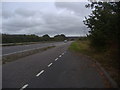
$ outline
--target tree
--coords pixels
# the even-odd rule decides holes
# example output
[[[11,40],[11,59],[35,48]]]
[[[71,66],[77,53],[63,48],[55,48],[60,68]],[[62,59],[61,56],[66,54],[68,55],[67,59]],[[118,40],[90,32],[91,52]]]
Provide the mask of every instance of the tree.
[[[119,27],[120,29],[120,22],[119,24],[120,18],[120,2],[93,2],[90,4],[86,5],[87,8],[91,8],[93,9],[94,7],[94,10],[93,10],[91,15],[89,15],[89,18],[84,17],[87,19],[84,22],[85,26],[86,24],[90,30],[89,33],[90,33],[89,36],[91,43],[91,45],[97,48],[102,49],[114,44],[115,45],[118,47],[119,47],[120,32]]]
[[[67,39],[65,35],[63,34],[59,35],[54,36],[54,40],[57,41],[62,41],[66,39]]]
[[[47,34],[46,34],[42,36],[42,40],[45,41],[49,41],[50,40],[50,36]]]
[[[38,36],[33,34],[29,35],[16,35],[6,34],[2,34],[2,43],[14,43],[27,42],[36,42],[40,41],[39,37]]]

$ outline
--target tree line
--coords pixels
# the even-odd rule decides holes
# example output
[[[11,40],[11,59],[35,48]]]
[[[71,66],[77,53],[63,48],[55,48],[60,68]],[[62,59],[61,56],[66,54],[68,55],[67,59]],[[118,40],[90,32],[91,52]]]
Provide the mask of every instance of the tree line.
[[[87,17],[86,20],[85,19],[84,24],[88,26],[89,30],[90,28],[89,34],[88,36],[91,42],[92,46],[94,46],[94,47],[102,49],[103,48],[109,47],[109,46],[114,44],[115,45],[118,47],[120,44],[119,42],[120,38],[120,22],[119,24],[120,20],[120,2],[92,2],[92,3],[85,6],[88,8],[94,8],[94,11],[93,9],[91,16],[90,14],[88,19]]]
[[[40,37],[34,34],[28,35],[24,35],[26,34],[22,35],[23,34],[20,35],[6,34],[2,34],[2,43],[15,43],[28,42],[34,42],[47,41],[62,41],[68,38],[63,34],[59,35],[55,35],[54,37],[51,37],[47,34],[44,35]]]
[[[116,57],[119,56],[120,50],[120,1],[118,2],[91,2],[91,4],[86,5],[86,8],[91,8],[92,10],[92,12],[87,19],[85,16],[86,20],[84,20],[84,24],[87,25],[87,26],[90,30],[88,35],[87,36],[89,39],[91,43],[91,46],[95,48],[97,50],[102,51],[106,51],[110,52],[111,51],[110,55],[115,55],[115,58],[120,59]]]

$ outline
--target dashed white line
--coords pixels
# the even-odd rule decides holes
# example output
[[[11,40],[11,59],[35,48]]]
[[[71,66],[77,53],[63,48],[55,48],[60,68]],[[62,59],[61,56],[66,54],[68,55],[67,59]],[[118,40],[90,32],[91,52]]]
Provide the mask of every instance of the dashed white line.
[[[61,54],[64,55],[64,53]]]
[[[43,70],[35,76],[37,76],[37,77],[43,73],[45,71]]]
[[[57,58],[54,60],[57,61],[59,59]]]
[[[29,84],[25,84],[20,90],[21,90],[25,89],[28,85]]]
[[[49,67],[53,64],[51,63],[47,66]]]
[[[61,57],[63,55],[58,56]]]
[[[27,86],[28,88],[28,84],[24,85],[20,90],[22,90],[26,88]],[[45,71],[43,70],[35,76],[37,76],[37,77],[43,73]],[[66,51],[63,53],[61,53],[63,54],[58,56],[60,57],[66,53]],[[47,66],[49,67],[54,63],[51,63]],[[59,59],[57,58],[54,60],[57,61]]]

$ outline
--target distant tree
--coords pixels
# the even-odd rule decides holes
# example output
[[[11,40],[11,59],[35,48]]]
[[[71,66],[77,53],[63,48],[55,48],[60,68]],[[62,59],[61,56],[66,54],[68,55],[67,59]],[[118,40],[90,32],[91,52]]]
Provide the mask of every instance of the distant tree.
[[[54,40],[57,41],[62,41],[66,39],[67,39],[65,35],[63,34],[59,35],[54,36]]]
[[[58,35],[57,35],[52,38],[47,34],[46,34],[41,37],[38,36],[34,34],[28,35],[22,34],[18,35],[12,34],[2,34],[2,43],[14,43],[27,42],[33,42],[46,41],[61,41],[66,39],[66,36],[64,34]]]
[[[39,37],[38,36],[33,34],[31,35],[24,35],[26,34],[22,35],[14,35],[6,34],[2,34],[2,43],[14,43],[27,42],[36,42],[40,41]]]
[[[45,41],[49,41],[50,40],[50,36],[47,34],[46,34],[42,36],[42,40]]]

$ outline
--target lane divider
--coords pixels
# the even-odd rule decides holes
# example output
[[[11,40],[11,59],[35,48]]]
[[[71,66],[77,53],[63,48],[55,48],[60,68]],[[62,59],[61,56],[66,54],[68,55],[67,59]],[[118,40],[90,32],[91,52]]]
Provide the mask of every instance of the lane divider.
[[[36,77],[40,76],[44,71],[43,69],[42,71],[37,74]]]
[[[41,70],[36,76],[37,77],[41,75],[44,71],[45,70]],[[27,86],[28,88],[28,84],[26,84],[19,90],[22,90],[26,88]],[[63,57],[61,56],[63,55],[67,52],[66,51],[60,55],[59,56],[59,57]],[[48,63],[48,67],[49,67],[54,63],[50,63],[49,65]],[[57,58],[54,60],[57,61],[59,59]]]
[[[60,58],[62,55],[59,55]]]
[[[57,61],[59,59],[57,58],[54,60]]]
[[[47,66],[49,67],[54,63],[51,63]]]
[[[26,88],[27,86],[28,88],[28,84],[26,84],[19,90],[22,90]]]

